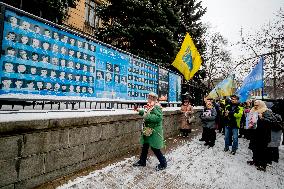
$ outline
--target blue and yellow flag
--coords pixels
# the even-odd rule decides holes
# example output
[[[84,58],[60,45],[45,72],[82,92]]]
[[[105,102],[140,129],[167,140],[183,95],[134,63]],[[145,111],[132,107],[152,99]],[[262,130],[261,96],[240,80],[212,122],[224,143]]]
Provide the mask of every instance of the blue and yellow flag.
[[[258,63],[255,67],[250,73],[244,80],[242,85],[238,91],[237,90],[237,95],[241,96],[240,97],[240,102],[244,102],[248,99],[250,91],[264,87],[263,76],[264,72],[263,71],[264,61],[263,57],[261,57]]]
[[[186,35],[181,47],[181,48],[174,61],[172,64],[172,65],[180,71],[184,76],[186,80],[190,80],[199,69],[201,65],[202,62],[201,57],[197,49],[194,44],[192,39],[188,33],[186,33]]]
[[[215,88],[208,94],[207,98],[212,98],[214,99],[218,97],[229,96],[231,96],[233,94],[234,80],[234,75],[229,76],[227,79],[226,79],[221,82],[215,86]]]

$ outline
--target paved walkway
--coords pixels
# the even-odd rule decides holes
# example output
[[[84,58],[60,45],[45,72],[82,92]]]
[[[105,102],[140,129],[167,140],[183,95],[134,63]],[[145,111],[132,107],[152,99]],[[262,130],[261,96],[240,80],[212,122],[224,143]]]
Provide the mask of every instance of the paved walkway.
[[[78,178],[64,185],[59,187],[59,189],[71,188],[74,189],[88,188],[92,189],[111,188],[135,188],[140,189],[149,188],[166,188],[170,189],[177,188],[186,189],[190,188],[195,189],[210,189],[214,188],[235,189],[250,189],[255,188],[260,189],[269,188],[273,189],[280,188],[284,188],[284,146],[280,146],[280,158],[279,163],[273,163],[273,165],[267,168],[266,172],[259,171],[253,166],[247,165],[246,161],[251,159],[252,154],[248,147],[248,141],[245,139],[240,139],[240,150],[238,150],[236,155],[232,155],[228,152],[223,152],[224,136],[218,133],[215,148],[209,148],[198,141],[199,135],[191,141],[186,142],[165,155],[168,160],[168,169],[158,172],[154,169],[158,162],[155,157],[150,157],[146,167],[140,168],[131,166],[137,159],[137,157],[130,157],[93,172],[86,176]]]

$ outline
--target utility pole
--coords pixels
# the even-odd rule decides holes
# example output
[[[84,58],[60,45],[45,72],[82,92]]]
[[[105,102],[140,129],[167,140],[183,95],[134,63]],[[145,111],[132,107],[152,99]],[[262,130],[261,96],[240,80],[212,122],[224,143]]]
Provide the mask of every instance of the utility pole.
[[[277,44],[274,44],[274,54],[273,58],[274,56],[273,64],[274,62],[273,67],[273,98],[275,99],[277,98],[276,87],[276,67],[277,55],[276,50]]]

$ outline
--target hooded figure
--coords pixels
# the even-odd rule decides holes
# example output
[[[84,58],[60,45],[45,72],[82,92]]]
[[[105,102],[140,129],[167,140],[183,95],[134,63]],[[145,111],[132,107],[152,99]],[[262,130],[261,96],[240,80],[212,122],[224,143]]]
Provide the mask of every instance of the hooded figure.
[[[250,147],[253,153],[252,161],[247,161],[248,164],[257,166],[257,169],[262,171],[266,171],[267,161],[268,163],[268,150],[267,148],[268,144],[271,140],[271,126],[270,128],[271,123],[275,122],[276,121],[274,116],[273,115],[271,110],[269,110],[264,102],[260,100],[256,100],[254,103],[254,107],[252,108],[250,112],[254,112],[258,113],[257,127],[256,128],[253,132],[252,134]]]

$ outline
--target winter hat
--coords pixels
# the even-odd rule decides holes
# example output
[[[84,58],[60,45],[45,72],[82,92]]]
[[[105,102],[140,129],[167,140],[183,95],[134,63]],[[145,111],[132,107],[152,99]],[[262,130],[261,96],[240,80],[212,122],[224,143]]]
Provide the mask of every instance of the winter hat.
[[[153,97],[158,98],[158,95],[156,93],[152,92],[151,91],[148,95],[148,96],[152,96]]]

